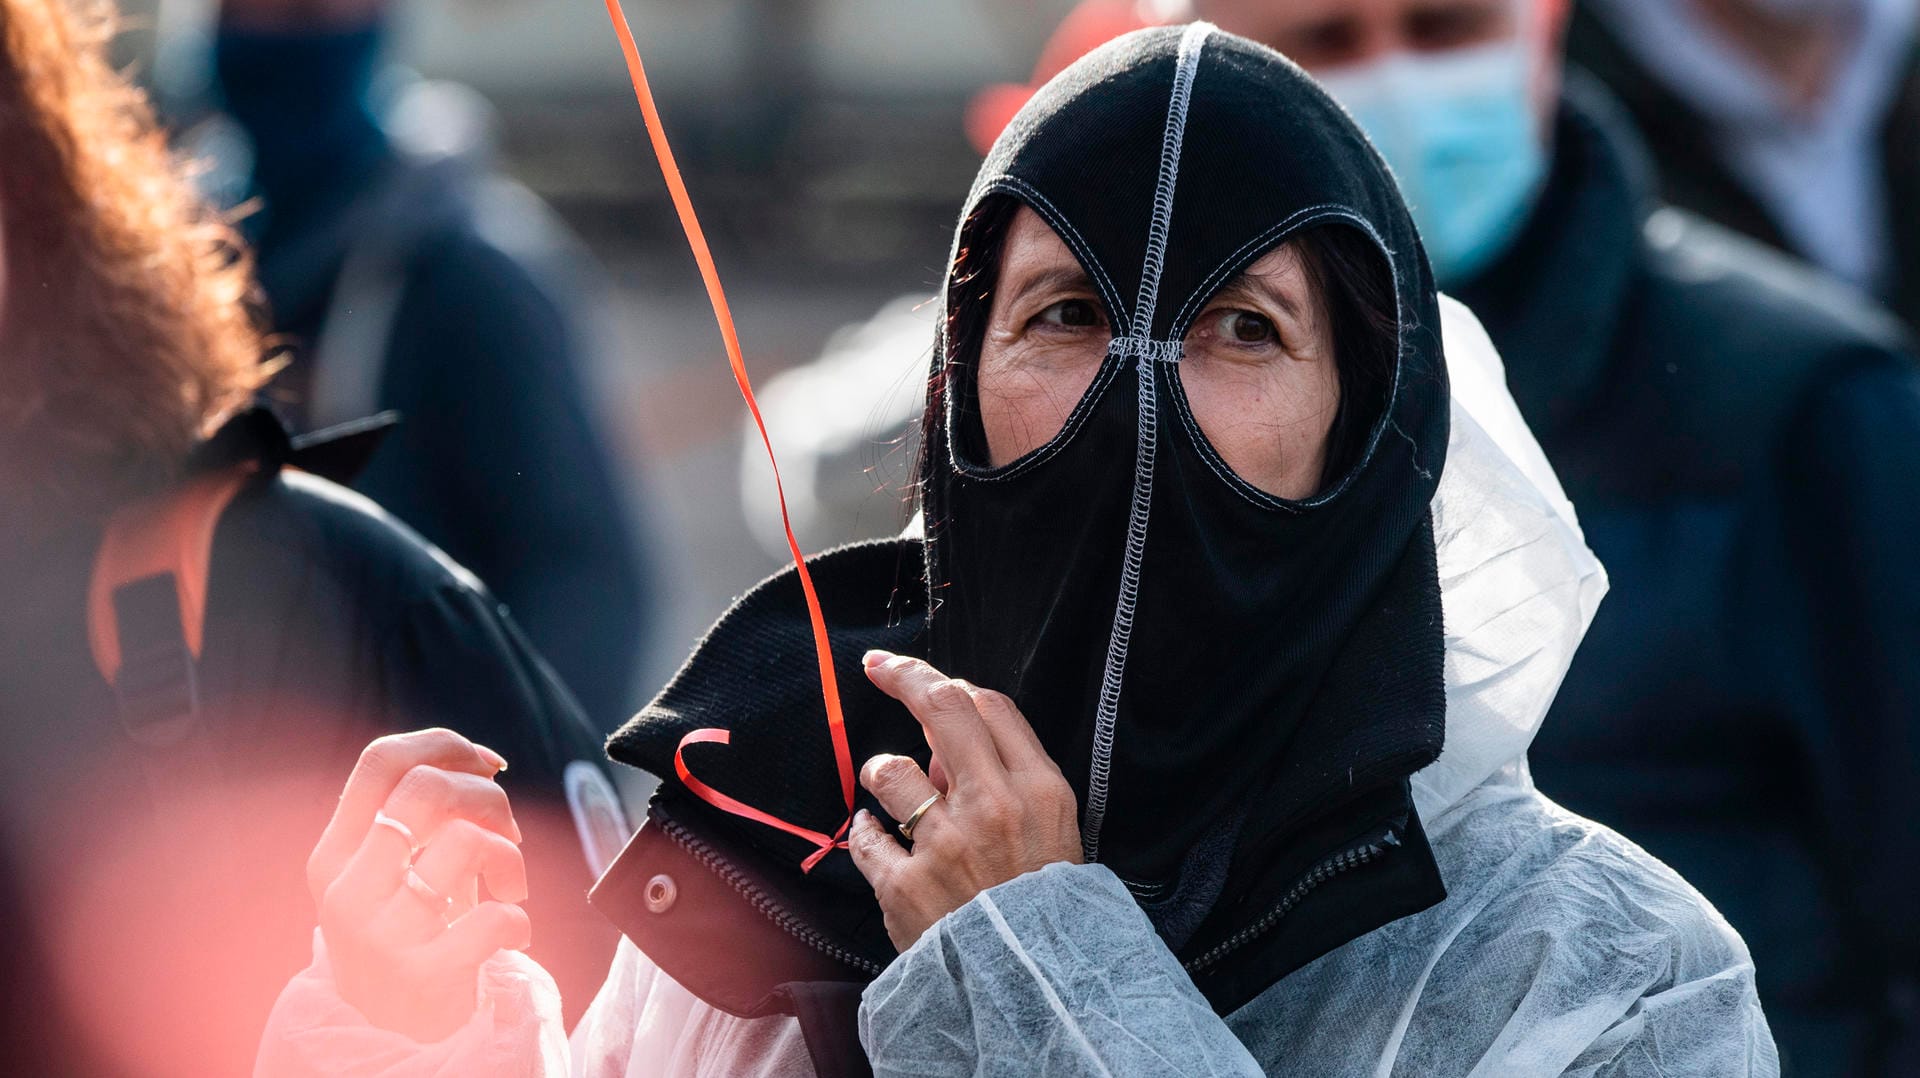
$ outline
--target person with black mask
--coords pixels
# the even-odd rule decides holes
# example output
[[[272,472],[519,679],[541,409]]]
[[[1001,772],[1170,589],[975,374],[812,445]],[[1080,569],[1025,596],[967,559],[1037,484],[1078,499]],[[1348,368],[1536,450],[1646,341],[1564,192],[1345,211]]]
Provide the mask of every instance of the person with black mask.
[[[1654,176],[1633,127],[1601,86],[1562,66],[1558,45],[1567,14],[1560,0],[1201,0],[1193,10],[1295,57],[1351,110],[1395,169],[1442,284],[1479,315],[1507,362],[1510,388],[1572,498],[1614,586],[1530,756],[1542,789],[1574,810],[1621,830],[1700,887],[1753,946],[1769,1016],[1790,1072],[1815,1076],[1920,1073],[1920,938],[1909,915],[1920,889],[1920,649],[1920,566],[1909,552],[1920,525],[1920,371],[1896,322],[1840,284],[1751,241],[1656,201]]]
[[[594,361],[608,340],[601,319],[610,294],[589,253],[538,197],[498,175],[488,143],[489,112],[478,95],[455,85],[397,78],[383,58],[391,21],[385,0],[224,0],[213,54],[219,101],[252,151],[246,191],[254,210],[245,219],[276,330],[293,354],[271,391],[296,427],[311,430],[394,409],[401,421],[353,484],[488,582],[576,694],[593,723],[605,732],[630,716],[652,598],[629,467],[616,456],[593,402]]]
[[[628,936],[612,974],[567,1047],[539,969],[516,953],[527,922],[499,901],[444,910],[420,894],[472,897],[475,878],[516,880],[514,845],[486,798],[451,808],[490,827],[411,851],[381,819],[423,812],[391,766],[362,768],[313,858],[332,878],[322,958],[284,992],[262,1047],[262,1075],[316,1075],[359,1052],[411,1073],[640,1074],[1761,1074],[1778,1070],[1744,945],[1694,890],[1620,836],[1554,806],[1531,787],[1524,751],[1605,588],[1563,495],[1502,386],[1497,357],[1469,313],[1438,298],[1420,240],[1384,163],[1341,109],[1298,68],[1261,46],[1199,24],[1130,34],[1080,60],[1041,90],[998,141],[962,210],[927,397],[919,535],[843,548],[776,576],[735,604],[661,696],[609,742],[612,756],[662,776],[647,822],[596,888],[595,901]],[[471,768],[470,749],[420,740],[405,762]],[[816,589],[833,649],[818,667],[806,589]]]

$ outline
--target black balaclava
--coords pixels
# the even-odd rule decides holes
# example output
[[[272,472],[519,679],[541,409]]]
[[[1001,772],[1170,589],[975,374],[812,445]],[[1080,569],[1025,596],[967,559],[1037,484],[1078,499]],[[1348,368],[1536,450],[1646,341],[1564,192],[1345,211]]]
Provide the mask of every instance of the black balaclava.
[[[1012,696],[1080,795],[1085,854],[1112,867],[1148,905],[1184,890],[1189,908],[1155,919],[1174,938],[1213,902],[1227,849],[1256,858],[1266,837],[1340,804],[1343,795],[1399,781],[1438,754],[1443,723],[1438,593],[1429,510],[1447,445],[1447,394],[1434,286],[1414,229],[1387,168],[1346,114],[1300,69],[1268,49],[1199,24],[1137,32],[1100,48],[1044,87],[1015,119],[988,156],[968,200],[954,252],[971,242],[967,222],[983,200],[1006,195],[1033,209],[1063,238],[1097,286],[1115,336],[1093,385],[1051,442],[1004,467],[987,468],[973,408],[973,355],[944,346],[945,377],[934,378],[923,480],[931,662],[946,672]],[[1181,341],[1213,293],[1300,229],[1329,224],[1369,235],[1391,265],[1400,326],[1399,360],[1357,463],[1306,501],[1274,498],[1236,477],[1207,442],[1181,388]]]

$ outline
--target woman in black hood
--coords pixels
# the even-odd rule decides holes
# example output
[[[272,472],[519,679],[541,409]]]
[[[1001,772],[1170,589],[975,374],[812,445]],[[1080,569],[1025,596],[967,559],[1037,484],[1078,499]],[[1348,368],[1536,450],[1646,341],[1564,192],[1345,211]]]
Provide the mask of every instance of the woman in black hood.
[[[565,1058],[544,977],[512,948],[525,931],[508,906],[473,902],[475,870],[515,891],[511,827],[483,780],[400,781],[403,774],[481,771],[471,746],[437,733],[393,747],[355,777],[314,860],[327,891],[321,959],[284,994],[262,1054],[262,1073],[311,1074],[394,1035],[425,1073],[745,1074],[1770,1073],[1777,1068],[1743,944],[1694,891],[1617,835],[1555,808],[1530,786],[1523,754],[1605,585],[1471,315],[1437,296],[1417,235],[1386,168],[1349,119],[1302,71],[1267,49],[1201,25],[1137,32],[1087,56],[1041,90],[994,147],[962,214],[924,422],[920,533],[833,552],[810,562],[834,646],[841,716],[823,707],[800,584],[791,570],[768,580],[729,610],[666,691],[609,742],[611,755],[663,777],[646,823],[594,894],[629,940]],[[472,821],[444,842],[421,831],[451,816]]]

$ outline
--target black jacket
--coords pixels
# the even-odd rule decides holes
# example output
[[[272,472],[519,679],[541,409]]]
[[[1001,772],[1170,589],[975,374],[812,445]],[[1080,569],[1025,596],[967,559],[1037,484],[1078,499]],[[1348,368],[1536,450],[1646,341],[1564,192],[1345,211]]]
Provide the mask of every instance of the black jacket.
[[[662,776],[644,825],[594,888],[592,903],[672,978],[714,1007],[742,1017],[796,1015],[818,1072],[825,1077],[870,1073],[853,1031],[860,990],[896,956],[864,883],[836,879],[854,874],[841,853],[803,879],[793,859],[768,853],[765,826],[723,813],[691,794],[674,775],[674,750],[689,729],[739,726],[743,715],[777,715],[788,720],[736,738],[734,753],[704,755],[699,767],[719,789],[746,791],[761,805],[786,804],[833,770],[810,627],[797,576],[790,566],[743,596],[715,625],[671,683],[607,746],[613,758]],[[1216,911],[1201,930],[1207,939],[1176,952],[1216,1010],[1228,1014],[1285,974],[1356,937],[1440,901],[1445,890],[1404,780],[1286,829],[1258,882],[1242,902]],[[897,539],[854,544],[807,560],[829,624],[852,756],[857,762],[886,751],[927,758],[924,736],[860,672],[860,657],[871,647],[924,655],[926,628],[921,540]],[[869,812],[883,811],[863,789],[859,801]],[[826,803],[808,814],[823,819],[835,809]]]
[[[1580,5],[1574,14],[1567,44],[1570,60],[1604,81],[1626,107],[1657,163],[1661,196],[1670,203],[1697,212],[1721,224],[1782,250],[1794,249],[1767,207],[1729,170],[1716,150],[1710,124],[1639,62],[1589,9]],[[1911,327],[1920,327],[1920,214],[1914,207],[1920,204],[1920,46],[1916,44],[1883,127],[1882,141],[1893,251],[1882,298]]]
[[[246,1074],[265,1017],[281,985],[308,962],[315,914],[304,877],[304,864],[363,745],[382,733],[444,724],[497,749],[512,765],[501,777],[525,831],[540,952],[582,1006],[603,977],[614,935],[584,902],[591,876],[563,791],[563,771],[576,760],[603,769],[605,756],[574,701],[483,585],[374,505],[322,478],[280,469],[290,459],[311,469],[328,463],[321,452],[294,453],[277,423],[258,411],[235,420],[199,454],[208,464],[255,458],[263,466],[222,515],[213,543],[203,650],[197,668],[204,741],[215,750],[214,767],[191,778],[208,789],[151,791],[153,753],[123,734],[113,692],[93,663],[87,639],[86,593],[102,524],[85,521],[0,555],[0,715],[8,750],[0,756],[0,888],[12,948],[28,956],[7,966],[8,1000],[36,1000],[42,1014],[9,1008],[6,1024],[38,1025],[50,1060],[8,1059],[10,1073],[180,1073],[177,1056],[188,1053],[196,1074]],[[148,1062],[120,1055],[131,1043]]]
[[[1868,1074],[1868,1057],[1897,1042],[1887,1023],[1911,1023],[1920,938],[1912,912],[1920,887],[1920,567],[1911,538],[1920,532],[1920,377],[1893,320],[1785,258],[1679,210],[1655,208],[1641,149],[1602,93],[1575,81],[1559,121],[1553,175],[1527,230],[1501,262],[1458,294],[1479,314],[1505,359],[1512,391],[1559,474],[1613,583],[1530,755],[1541,789],[1574,810],[1620,830],[1677,869],[1724,913],[1752,947],[1768,1017],[1793,1074]]]

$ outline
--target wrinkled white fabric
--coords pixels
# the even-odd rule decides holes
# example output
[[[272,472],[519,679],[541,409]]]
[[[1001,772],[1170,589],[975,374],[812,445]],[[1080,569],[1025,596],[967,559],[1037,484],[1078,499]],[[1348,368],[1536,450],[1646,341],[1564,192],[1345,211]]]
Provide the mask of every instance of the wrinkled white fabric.
[[[1573,1076],[1597,1078],[1778,1075],[1777,1057],[1759,1005],[1746,946],[1706,901],[1664,866],[1610,831],[1556,807],[1523,781],[1494,779],[1463,798],[1432,845],[1450,896],[1439,905],[1363,936],[1285,978],[1224,1020],[1217,1018],[1116,877],[1102,866],[1055,865],[995,888],[946,918],[897,960],[865,993],[860,1031],[877,1075],[1226,1076]]]
[[[784,1017],[741,1019],[712,1008],[663,973],[629,941],[623,938],[608,979],[574,1033],[571,1048],[577,1078],[810,1078],[814,1073],[797,1021]]]
[[[940,921],[866,990],[860,1036],[878,1075],[1014,1075],[1693,1076],[1778,1075],[1778,1064],[1744,943],[1697,892],[1624,838],[1555,806],[1533,789],[1524,756],[1606,587],[1565,496],[1507,393],[1498,355],[1466,308],[1443,298],[1442,326],[1453,390],[1452,441],[1433,511],[1446,627],[1447,740],[1441,758],[1413,778],[1414,797],[1449,893],[1442,903],[1350,942],[1285,978],[1226,1019],[1214,1014],[1118,879],[1102,866],[1053,865],[992,889]],[[373,1030],[335,995],[323,960],[290,985],[276,1010],[261,1060],[335,1061],[339,1064],[262,1070],[270,1078],[352,1074],[429,1078],[458,1073],[616,1078],[810,1074],[812,1067],[792,1019],[741,1020],[708,1008],[624,941],[608,981],[571,1040],[571,1070],[558,1042],[558,1003],[545,976],[485,980],[488,1003],[469,1026],[442,1044],[422,1046]],[[503,1060],[503,1069],[448,1069],[449,1051]],[[532,965],[517,957],[496,961],[512,971]]]
[[[1446,738],[1442,756],[1413,778],[1413,792],[1422,820],[1431,824],[1450,805],[1495,773],[1524,768],[1524,753],[1539,728],[1606,589],[1605,571],[1585,544],[1573,508],[1507,390],[1503,362],[1476,318],[1460,303],[1442,295],[1440,305],[1452,403],[1448,458],[1432,507],[1445,625]]]
[[[426,1043],[374,1026],[338,995],[321,931],[314,931],[314,962],[287,984],[270,1015],[256,1062],[255,1074],[272,1078],[455,1078],[459,1076],[558,1076],[567,1074],[567,1052],[558,990],[548,972],[524,955],[500,951],[482,967],[479,977],[479,1007],[465,1026],[441,1041]]]
[[[319,932],[315,932],[315,962],[284,989],[268,1022],[255,1070],[256,1078],[810,1078],[814,1072],[797,1023],[790,1018],[740,1019],[710,1007],[663,973],[629,941],[622,939],[608,977],[569,1041],[564,1034],[559,990],[545,970],[523,954],[501,951],[480,971],[480,1006],[466,1026],[438,1043],[422,1043],[373,1025],[339,997]]]

